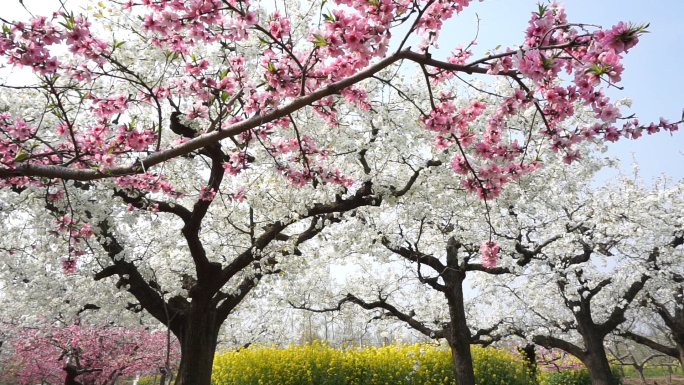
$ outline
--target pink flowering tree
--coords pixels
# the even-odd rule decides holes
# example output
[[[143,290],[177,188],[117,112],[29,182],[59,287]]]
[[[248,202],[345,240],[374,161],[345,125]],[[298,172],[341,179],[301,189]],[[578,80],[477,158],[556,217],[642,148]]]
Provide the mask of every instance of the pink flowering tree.
[[[541,370],[546,371],[559,371],[570,369],[575,370],[581,368],[581,362],[574,356],[560,349],[549,349],[542,347],[536,349],[538,361]]]
[[[2,370],[0,377],[4,382],[21,385],[41,383],[88,384],[100,384],[107,385],[116,383],[119,378],[129,378],[138,375],[154,375],[162,368],[170,367],[174,371],[177,367],[180,351],[177,341],[173,338],[167,346],[167,332],[152,332],[141,327],[123,327],[110,325],[101,327],[81,325],[62,326],[52,325],[45,325],[40,327],[28,328],[9,327],[12,337],[8,342],[10,353],[4,356],[0,366]]]
[[[2,20],[0,60],[18,74],[0,85],[0,191],[6,235],[0,245],[5,260],[2,273],[9,292],[35,300],[45,292],[44,310],[73,313],[90,303],[79,291],[103,293],[100,303],[122,297],[132,311],[147,311],[179,337],[182,355],[176,384],[209,384],[214,351],[223,321],[252,291],[264,275],[284,272],[309,240],[366,206],[390,207],[398,198],[410,196],[420,175],[450,165],[450,178],[439,182],[458,186],[486,201],[498,196],[505,185],[538,168],[545,158],[536,152],[541,146],[555,150],[568,164],[580,157],[579,144],[589,141],[609,141],[678,128],[665,120],[643,125],[633,118],[617,123],[622,113],[603,91],[620,80],[622,56],[637,43],[646,27],[621,22],[608,30],[568,21],[562,6],[539,6],[518,46],[475,59],[469,47],[457,47],[444,59],[432,55],[444,23],[458,14],[470,1],[341,0],[265,6],[247,0],[115,0],[100,2],[81,15],[63,8],[25,21]],[[461,93],[454,82],[471,74],[492,80],[491,86]],[[497,240],[481,238],[484,268],[495,264]],[[584,105],[591,113],[582,125],[565,124]],[[519,116],[536,117],[517,124]]]

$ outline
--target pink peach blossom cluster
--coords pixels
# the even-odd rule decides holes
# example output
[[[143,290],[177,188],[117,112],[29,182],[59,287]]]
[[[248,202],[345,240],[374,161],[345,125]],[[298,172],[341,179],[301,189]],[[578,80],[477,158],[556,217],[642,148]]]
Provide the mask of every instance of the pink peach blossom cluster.
[[[498,254],[499,250],[499,246],[497,242],[493,241],[483,241],[480,246],[480,249],[482,265],[487,268],[491,268],[495,267],[499,257]]]
[[[589,140],[614,141],[621,137],[636,139],[644,132],[653,133],[662,129],[671,132],[678,129],[678,123],[671,123],[665,120],[645,126],[639,126],[638,121],[631,120],[618,127],[615,123],[621,116],[619,109],[605,94],[601,82],[611,85],[620,81],[623,70],[621,54],[638,43],[638,37],[646,27],[620,23],[609,30],[599,30],[592,33],[586,32],[584,26],[569,24],[563,8],[553,3],[533,13],[522,48],[516,50],[508,49],[488,62],[491,74],[516,72],[533,83],[530,89],[522,80],[512,96],[504,97],[499,105],[490,107],[494,110],[488,115],[485,129],[479,138],[466,122],[458,120],[454,108],[444,108],[444,102],[436,103],[428,116],[421,118],[427,130],[444,132],[434,140],[435,146],[440,149],[458,146],[451,164],[456,173],[471,176],[462,181],[463,186],[485,199],[496,198],[503,184],[537,168],[538,160],[534,158],[524,161],[527,143],[519,144],[518,140],[506,141],[503,137],[510,119],[524,109],[534,106],[541,114],[545,127],[539,132],[548,140],[552,151],[561,152],[564,163],[570,163],[581,156],[575,144]],[[576,102],[590,107],[599,123],[570,129],[560,124],[574,115]],[[461,49],[450,57],[449,62],[467,65],[464,60],[471,55],[470,51]],[[571,83],[559,85],[558,80],[562,69],[574,77]],[[430,75],[440,79],[449,77],[449,72],[439,71]],[[486,108],[481,105],[479,115]]]

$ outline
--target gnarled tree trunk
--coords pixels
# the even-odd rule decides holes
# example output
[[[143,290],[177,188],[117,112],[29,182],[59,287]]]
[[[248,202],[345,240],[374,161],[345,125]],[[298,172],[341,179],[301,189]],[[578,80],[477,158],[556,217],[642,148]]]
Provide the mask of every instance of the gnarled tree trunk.
[[[193,302],[187,314],[187,320],[184,324],[180,334],[178,337],[181,347],[181,360],[175,383],[177,385],[210,385],[212,369],[219,331],[221,322],[217,322],[216,311],[210,306],[206,306]]]
[[[616,385],[614,382],[610,366],[608,361],[603,343],[602,337],[600,340],[590,342],[591,348],[587,347],[587,353],[584,358],[583,362],[587,369],[591,378],[592,385]]]
[[[447,341],[451,350],[456,382],[460,385],[475,385],[475,381],[472,355],[470,350],[472,339],[470,331],[467,325],[467,321],[464,306],[463,285],[466,275],[464,271],[451,271],[444,276],[448,290],[444,293],[447,299],[449,307],[450,324],[445,331]]]

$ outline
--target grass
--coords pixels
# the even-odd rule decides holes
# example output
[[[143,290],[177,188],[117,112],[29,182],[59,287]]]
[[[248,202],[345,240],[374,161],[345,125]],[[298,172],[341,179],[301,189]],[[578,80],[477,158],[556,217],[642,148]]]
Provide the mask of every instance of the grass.
[[[670,376],[670,369],[668,369],[668,366],[662,365],[655,365],[653,366],[647,366],[644,370],[644,376],[648,378],[649,377],[655,377]],[[638,372],[637,374],[636,369],[630,366],[624,366],[623,369],[625,377],[638,377]],[[672,373],[676,375],[683,375],[684,373],[679,365],[672,367]]]

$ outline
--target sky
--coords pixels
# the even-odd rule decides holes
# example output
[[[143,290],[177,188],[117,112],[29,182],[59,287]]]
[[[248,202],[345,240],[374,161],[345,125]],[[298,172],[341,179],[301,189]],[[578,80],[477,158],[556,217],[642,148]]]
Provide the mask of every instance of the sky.
[[[672,121],[680,119],[684,105],[684,72],[679,68],[684,61],[684,30],[681,23],[681,17],[684,13],[684,0],[564,0],[568,21],[594,24],[609,27],[621,21],[631,21],[637,23],[650,23],[649,34],[642,36],[638,45],[625,55],[622,85],[624,90],[611,89],[608,94],[616,100],[623,97],[630,97],[633,101],[632,109],[622,110],[627,114],[635,113],[642,123],[656,121],[662,116]],[[474,50],[476,58],[498,45],[503,47],[512,46],[521,42],[532,11],[537,8],[537,0],[486,0],[482,2],[475,0],[459,16],[450,20],[441,33],[439,55],[445,55],[454,47],[460,44],[467,45],[475,35],[478,16],[480,20],[478,44]],[[634,159],[640,166],[642,178],[648,182],[665,173],[676,181],[684,179],[684,125],[681,130],[673,135],[664,132],[632,141],[622,140],[609,146],[608,156],[620,158],[622,171],[629,174]],[[27,14],[18,0],[3,0],[2,17],[8,19],[25,19]],[[26,7],[35,14],[55,9],[58,0],[23,0]],[[68,7],[83,4],[84,0],[65,0]],[[615,172],[604,172],[598,177],[599,181],[611,177]]]

